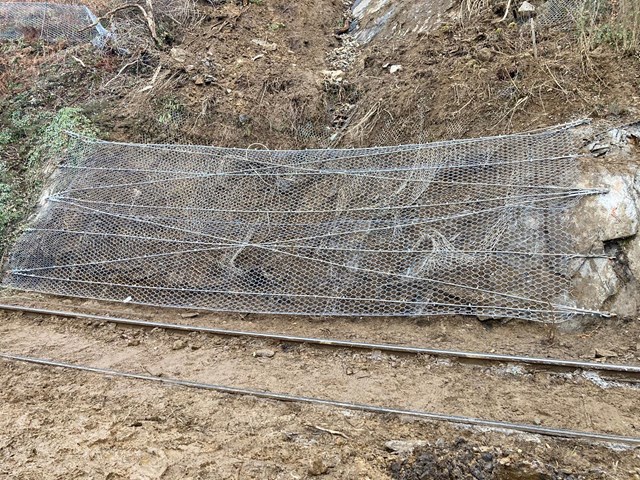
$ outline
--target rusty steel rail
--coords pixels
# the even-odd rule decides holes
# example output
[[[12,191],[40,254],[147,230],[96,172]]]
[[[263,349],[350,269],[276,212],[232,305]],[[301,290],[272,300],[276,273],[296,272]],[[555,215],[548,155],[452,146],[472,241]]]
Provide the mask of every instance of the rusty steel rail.
[[[437,413],[340,401],[313,397],[309,397],[222,385],[205,383],[175,378],[161,377],[81,365],[52,360],[0,353],[0,358],[11,361],[92,373],[108,376],[147,381],[204,390],[214,391],[219,393],[241,395],[280,401],[319,405],[372,413],[383,414],[405,415],[425,420],[438,421],[495,429],[503,429],[548,436],[572,439],[578,439],[634,446],[640,446],[640,438],[609,434],[539,426],[535,425],[516,423]]]
[[[151,321],[67,311],[52,310],[16,305],[0,304],[0,310],[73,318],[146,328],[157,328],[191,333],[192,332],[223,336],[245,337],[342,348],[377,350],[393,353],[420,354],[469,360],[508,363],[517,363],[557,368],[590,370],[640,375],[640,366],[620,364],[589,362],[574,360],[466,351],[452,350],[413,346],[373,343],[334,339],[296,336],[283,334],[223,329],[218,328]]]

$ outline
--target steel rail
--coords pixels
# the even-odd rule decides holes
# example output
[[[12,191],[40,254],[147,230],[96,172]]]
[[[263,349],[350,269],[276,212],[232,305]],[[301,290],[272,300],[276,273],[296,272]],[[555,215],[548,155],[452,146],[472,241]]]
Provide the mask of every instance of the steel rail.
[[[440,349],[412,346],[373,343],[334,339],[296,336],[281,334],[250,331],[232,330],[200,326],[149,321],[76,312],[52,310],[16,305],[0,304],[0,310],[12,311],[90,320],[123,325],[147,328],[156,328],[193,333],[192,332],[223,336],[244,337],[309,344],[333,347],[372,350],[378,350],[386,352],[410,354],[421,354],[470,360],[512,363],[520,363],[550,367],[603,371],[632,374],[640,374],[640,366],[619,364],[588,362],[584,361],[477,352]]]
[[[281,393],[199,382],[174,378],[160,377],[75,364],[52,360],[0,353],[0,357],[5,360],[80,371],[116,377],[148,381],[184,387],[214,391],[221,393],[247,396],[289,402],[312,404],[380,414],[387,414],[404,415],[432,421],[440,421],[489,428],[510,430],[554,437],[589,440],[611,443],[640,446],[640,438],[617,435],[538,426],[534,425],[482,419],[478,418],[397,408],[385,407],[367,404],[355,403]]]

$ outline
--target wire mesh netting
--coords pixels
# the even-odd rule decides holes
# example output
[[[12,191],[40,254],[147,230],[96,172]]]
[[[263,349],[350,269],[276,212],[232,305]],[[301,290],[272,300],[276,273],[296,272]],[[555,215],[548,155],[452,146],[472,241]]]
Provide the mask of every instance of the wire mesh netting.
[[[537,19],[537,23],[542,26],[565,28],[572,28],[576,26],[578,21],[586,15],[593,15],[599,11],[605,2],[602,0],[548,0],[541,8]]]
[[[0,39],[7,39],[12,40],[25,38],[31,40],[39,39],[46,42],[53,42],[64,41],[70,43],[86,43],[91,42],[98,46],[103,45],[109,34],[100,24],[95,16],[86,6],[46,3],[38,3],[17,2],[13,3],[0,3]]]
[[[570,283],[569,262],[576,257],[567,228],[576,199],[596,192],[575,187],[577,172],[576,146],[568,126],[545,131],[499,137],[362,149],[282,151],[171,145],[139,145],[90,140],[77,136],[54,179],[50,196],[12,250],[4,285],[31,291],[144,304],[226,311],[333,316],[413,316],[463,314],[551,321],[586,312],[572,306],[567,296]]]

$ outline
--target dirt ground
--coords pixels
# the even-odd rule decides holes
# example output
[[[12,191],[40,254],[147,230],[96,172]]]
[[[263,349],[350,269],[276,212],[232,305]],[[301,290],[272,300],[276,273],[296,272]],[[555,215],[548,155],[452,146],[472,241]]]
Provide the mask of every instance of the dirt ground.
[[[46,370],[2,362],[0,369],[3,384],[0,444],[1,474],[8,478],[140,478],[307,478],[322,475],[326,478],[436,478],[423,475],[400,455],[388,451],[384,443],[390,440],[426,440],[438,450],[448,448],[452,459],[440,461],[441,465],[460,463],[472,451],[475,458],[489,453],[497,465],[492,474],[477,478],[636,478],[639,458],[637,452],[564,441],[541,439],[530,436],[476,431],[414,421],[404,418],[386,418],[320,408],[225,396],[65,372]],[[346,436],[330,434],[315,427],[338,431]],[[445,477],[440,478],[474,478],[467,476]]]
[[[307,478],[321,474],[328,478],[622,478],[635,478],[640,472],[640,450],[423,421],[405,417],[369,414],[225,395],[2,361],[2,393],[0,453],[5,474],[19,478]],[[508,365],[468,365],[442,359],[193,334],[189,335],[118,327],[102,323],[10,313],[0,318],[0,351],[119,370],[293,394],[590,431],[640,436],[640,391],[634,383],[610,381],[578,372],[557,373]],[[3,301],[169,322],[371,340],[466,349],[510,346],[507,351],[536,353],[535,328],[513,322],[489,324],[469,319],[398,321],[291,319],[204,314],[185,320],[184,312],[19,294]],[[580,351],[593,360],[596,348],[605,351],[598,338],[610,337],[610,361],[640,362],[640,352],[618,348],[640,338],[634,323],[624,329],[614,325],[578,332],[558,332],[564,346],[546,336],[537,348],[549,355]],[[390,441],[408,442],[394,451]]]
[[[528,33],[515,23],[495,24],[502,14],[497,0],[462,24],[449,19],[429,34],[412,35],[355,48],[341,32],[350,2],[335,0],[260,0],[198,2],[200,15],[180,28],[159,14],[160,29],[168,43],[158,49],[143,28],[125,42],[130,53],[99,52],[87,45],[0,43],[0,134],[0,160],[21,201],[10,207],[23,215],[3,224],[3,242],[33,210],[51,160],[36,161],[33,152],[52,114],[64,107],[78,107],[101,138],[124,141],[189,142],[223,146],[285,148],[375,145],[522,131],[589,116],[609,126],[637,119],[639,56],[620,53],[606,43],[588,47],[570,30],[539,32],[536,57]],[[425,421],[394,415],[373,415],[337,409],[227,395],[24,364],[0,361],[0,479],[216,479],[220,478],[453,479],[531,480],[536,479],[640,479],[640,449]],[[0,352],[53,359],[119,370],[355,402],[640,437],[640,389],[637,383],[579,372],[552,372],[509,365],[471,364],[422,356],[395,355],[264,341],[119,328],[103,323],[0,312]],[[469,317],[346,319],[203,313],[185,319],[183,311],[3,291],[1,302],[170,322],[297,335],[640,365],[640,324],[636,317],[555,326],[503,320],[480,321]],[[109,10],[110,0],[89,3],[99,15]],[[134,12],[119,20],[140,26]],[[392,75],[387,64],[403,66]]]
[[[0,302],[57,310],[72,310],[86,313],[199,326],[216,326],[223,329],[278,333],[306,337],[331,338],[380,343],[413,345],[444,349],[453,349],[581,360],[587,361],[629,364],[640,364],[640,326],[637,321],[626,319],[596,319],[575,324],[540,324],[517,320],[492,320],[480,321],[475,318],[462,316],[411,318],[350,318],[295,316],[277,316],[250,314],[220,314],[213,312],[187,312],[196,316],[183,319],[181,310],[167,309],[61,297],[6,290],[0,298]]]

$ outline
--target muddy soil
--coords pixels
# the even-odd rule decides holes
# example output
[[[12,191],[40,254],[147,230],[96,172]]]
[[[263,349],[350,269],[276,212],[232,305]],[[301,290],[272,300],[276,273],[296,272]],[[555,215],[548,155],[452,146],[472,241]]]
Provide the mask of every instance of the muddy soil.
[[[1,362],[0,371],[3,386],[0,421],[0,456],[4,474],[18,478],[287,478],[307,478],[318,475],[335,478],[632,478],[640,464],[639,450],[614,448],[580,441],[562,441],[544,437],[426,422],[392,416],[381,416],[238,397],[26,365]],[[21,314],[3,314],[0,320],[0,351],[67,361],[106,368],[351,401],[640,436],[640,391],[632,385],[595,383],[580,374],[552,374],[509,367],[477,367],[429,358],[388,356],[379,352],[362,352],[199,335],[183,335]]]
[[[48,319],[23,319],[13,314],[1,327],[0,349],[23,355],[56,359],[118,370],[131,370],[154,375],[313,397],[483,418],[635,436],[640,436],[640,390],[612,384],[608,389],[598,385],[603,380],[580,374],[551,374],[547,372],[528,372],[516,366],[490,367],[461,366],[449,361],[411,356],[402,357],[375,352],[355,352],[350,350],[322,349],[304,345],[270,344],[255,340],[224,339],[193,335],[186,338],[166,333],[140,334],[140,330],[124,331],[111,325],[97,328],[73,320],[59,322]],[[23,331],[33,331],[26,339]]]
[[[373,343],[401,344],[446,349],[560,358],[612,363],[640,364],[640,326],[637,321],[613,318],[552,325],[547,325],[518,320],[492,320],[480,321],[476,318],[462,316],[411,318],[351,318],[259,315],[255,314],[220,314],[213,312],[158,308],[92,300],[77,299],[6,290],[0,298],[0,303],[15,304],[55,310],[68,310],[101,315],[119,316],[145,320],[201,326],[214,326],[225,329],[279,333],[305,337],[319,337],[363,341]]]

